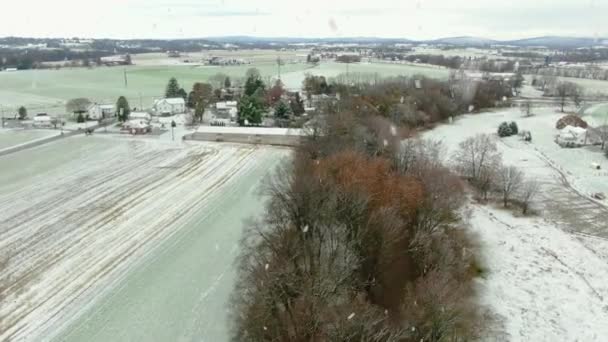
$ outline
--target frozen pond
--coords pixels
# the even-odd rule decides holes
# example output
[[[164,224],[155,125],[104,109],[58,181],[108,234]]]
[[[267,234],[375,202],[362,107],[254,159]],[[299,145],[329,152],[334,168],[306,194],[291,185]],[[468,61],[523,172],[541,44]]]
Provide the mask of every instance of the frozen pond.
[[[186,144],[115,137],[90,137],[78,136],[1,157],[0,182],[0,248],[10,259],[5,274],[9,276],[8,299],[0,310],[3,326],[0,330],[0,339],[33,340],[53,338],[63,341],[123,341],[127,340],[160,341],[195,340],[223,341],[228,339],[227,304],[235,276],[233,268],[244,220],[259,212],[264,205],[256,193],[260,180],[290,152],[286,149],[195,143]]]

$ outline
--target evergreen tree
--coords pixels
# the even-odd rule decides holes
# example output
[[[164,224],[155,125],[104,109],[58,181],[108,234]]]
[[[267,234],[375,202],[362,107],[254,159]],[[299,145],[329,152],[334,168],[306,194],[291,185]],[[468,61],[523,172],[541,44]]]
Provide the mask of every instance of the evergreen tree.
[[[504,123],[501,123],[498,129],[498,135],[501,137],[507,137],[512,135],[512,132],[510,126],[507,122],[502,122]]]
[[[261,99],[255,96],[248,96],[244,95],[241,99],[238,106],[238,121],[239,125],[252,124],[260,124],[262,121],[262,115],[264,108],[263,104]]]
[[[167,85],[165,93],[165,97],[168,98],[177,98],[181,97],[180,92],[179,94],[180,87],[176,78],[172,77]]]
[[[79,112],[77,118],[77,123],[84,123],[85,121],[85,119],[82,113],[83,112]]]
[[[178,95],[184,99],[184,101],[187,101],[188,95],[186,91],[182,88],[181,87],[178,91]]]
[[[192,91],[188,94],[187,103],[186,103],[188,108],[194,109],[196,106],[196,102],[195,95],[194,91]]]
[[[258,90],[265,91],[265,85],[258,70],[254,68],[247,70],[247,78],[244,91],[245,95],[250,96],[254,95]]]
[[[517,135],[518,133],[519,132],[517,123],[513,121],[509,125],[510,130],[511,128],[511,135]]]
[[[120,96],[117,101],[116,106],[116,113],[119,120],[123,122],[127,120],[130,114],[130,108],[129,104],[127,100],[124,96]]]
[[[224,88],[228,89],[229,88],[230,88],[232,84],[231,85],[231,81],[229,77],[226,77],[224,81]]]
[[[290,107],[283,101],[279,101],[276,106],[274,114],[277,119],[287,119],[291,111]]]
[[[23,106],[21,106],[18,110],[19,119],[22,120],[24,120],[27,116],[27,109]]]

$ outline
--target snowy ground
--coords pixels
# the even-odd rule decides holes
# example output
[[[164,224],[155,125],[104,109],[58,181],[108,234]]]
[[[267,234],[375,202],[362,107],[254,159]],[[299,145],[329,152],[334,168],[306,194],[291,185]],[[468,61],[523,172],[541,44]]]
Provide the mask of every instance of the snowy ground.
[[[0,150],[19,145],[40,139],[42,139],[53,136],[59,134],[59,131],[49,130],[36,130],[14,129],[0,129]]]
[[[443,140],[448,149],[448,156],[458,147],[458,143],[479,133],[494,134],[501,121],[517,121],[520,129],[531,130],[534,142],[527,144],[517,138],[496,139],[505,163],[520,167],[528,178],[536,179],[542,186],[534,205],[541,215],[536,218],[516,218],[510,213],[488,206],[470,205],[470,223],[482,244],[481,256],[488,270],[488,275],[481,281],[482,301],[496,315],[497,321],[494,330],[487,340],[510,341],[605,341],[608,334],[608,223],[608,210],[605,204],[593,201],[588,195],[592,192],[608,191],[608,174],[592,170],[589,164],[593,161],[599,162],[605,171],[608,166],[605,158],[597,148],[563,149],[553,142],[555,122],[561,115],[552,108],[536,108],[534,117],[524,119],[517,108],[461,117],[451,125],[442,125],[424,134],[425,138]]]
[[[569,234],[541,218],[514,218],[511,213],[473,204],[470,209],[470,223],[482,243],[482,257],[489,272],[480,282],[482,293],[481,300],[493,313],[496,325],[491,333],[483,340],[494,341],[598,341],[605,341],[608,336],[608,254],[608,240]]]
[[[295,135],[299,136],[305,134],[301,129],[285,128],[257,127],[236,127],[224,126],[226,127],[218,126],[201,126],[195,131],[202,133],[213,133],[236,134],[248,134],[271,135]]]
[[[110,135],[72,137],[0,158],[0,251],[11,260],[2,275],[8,275],[7,299],[0,308],[3,325],[0,329],[0,339],[41,341],[62,332],[61,339],[85,341],[133,340],[160,341],[187,339],[226,340],[226,305],[234,276],[232,268],[243,220],[261,209],[262,203],[254,194],[261,178],[287,154],[288,150],[245,146],[172,142],[168,139],[135,139]]]

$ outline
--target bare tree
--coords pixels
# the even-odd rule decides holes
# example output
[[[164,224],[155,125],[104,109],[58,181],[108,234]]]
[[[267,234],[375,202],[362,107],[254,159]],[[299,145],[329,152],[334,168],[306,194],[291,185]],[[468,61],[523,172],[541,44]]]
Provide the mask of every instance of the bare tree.
[[[499,165],[501,160],[501,155],[498,151],[497,146],[490,135],[484,134],[479,134],[464,141],[459,144],[459,148],[453,157],[453,161],[458,171],[465,177],[473,181],[478,181],[484,172],[489,168]]]
[[[564,112],[564,108],[569,98],[572,100],[577,107],[581,105],[582,88],[576,84],[571,82],[559,82],[556,87],[555,92],[556,90],[556,100],[558,104],[559,104],[561,108],[561,112]]]
[[[529,99],[521,104],[520,109],[522,113],[525,117],[529,117],[533,116],[532,108],[533,108],[532,102]]]
[[[503,166],[500,170],[498,176],[498,187],[502,195],[504,208],[508,206],[508,203],[511,198],[521,187],[523,183],[523,172],[517,168],[513,166]]]
[[[608,142],[608,116],[605,116],[604,121],[602,125],[594,129],[598,136],[601,142],[601,147],[603,151],[605,148],[606,142]]]
[[[525,215],[527,214],[529,210],[530,204],[533,199],[538,193],[540,189],[540,184],[535,180],[527,180],[522,184],[519,199],[521,203],[522,209],[522,214]]]
[[[66,104],[66,111],[69,113],[85,113],[90,105],[91,105],[91,101],[89,99],[85,98],[77,98],[69,100]]]

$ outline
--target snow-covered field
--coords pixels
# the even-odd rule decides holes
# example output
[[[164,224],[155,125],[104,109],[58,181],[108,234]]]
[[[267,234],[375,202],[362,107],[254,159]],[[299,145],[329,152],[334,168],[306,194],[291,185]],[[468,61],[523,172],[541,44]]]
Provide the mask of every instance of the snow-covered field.
[[[53,136],[59,134],[59,131],[47,130],[35,130],[13,129],[0,129],[0,150],[19,145],[29,142]]]
[[[488,271],[480,282],[482,304],[493,312],[494,324],[489,336],[483,339],[489,341],[569,341],[602,342],[608,339],[608,265],[608,239],[572,235],[541,218],[514,218],[511,213],[474,204],[470,208],[470,222],[481,243],[483,260]]]
[[[534,205],[541,215],[535,218],[515,218],[513,214],[494,207],[469,204],[469,220],[482,245],[481,258],[489,272],[480,283],[482,301],[496,316],[495,326],[487,340],[510,341],[606,341],[608,337],[608,236],[608,209],[605,203],[598,203],[589,198],[589,193],[600,191],[608,192],[608,172],[591,169],[590,162],[599,162],[606,171],[608,163],[598,148],[563,149],[553,142],[556,122],[562,114],[556,113],[554,108],[535,108],[535,117],[523,118],[518,108],[459,117],[452,125],[442,125],[424,134],[424,137],[444,141],[450,156],[461,141],[480,133],[494,134],[502,121],[516,121],[521,129],[530,130],[533,136],[532,144],[525,143],[517,137],[496,139],[505,164],[519,166],[528,178],[536,179],[542,186]]]
[[[47,340],[59,333],[62,340],[90,341],[131,340],[160,341],[177,340],[226,339],[226,306],[234,275],[232,268],[243,220],[262,209],[262,204],[255,192],[261,178],[288,154],[288,150],[247,146],[189,143],[110,136],[76,136],[0,158],[0,252],[10,260],[2,275],[8,276],[6,299],[0,309],[3,325],[0,329],[0,340]]]
[[[285,128],[259,127],[238,127],[224,126],[226,127],[218,126],[201,126],[195,131],[202,133],[214,133],[237,134],[249,134],[272,135],[295,135],[299,136],[305,134],[301,129]]]

